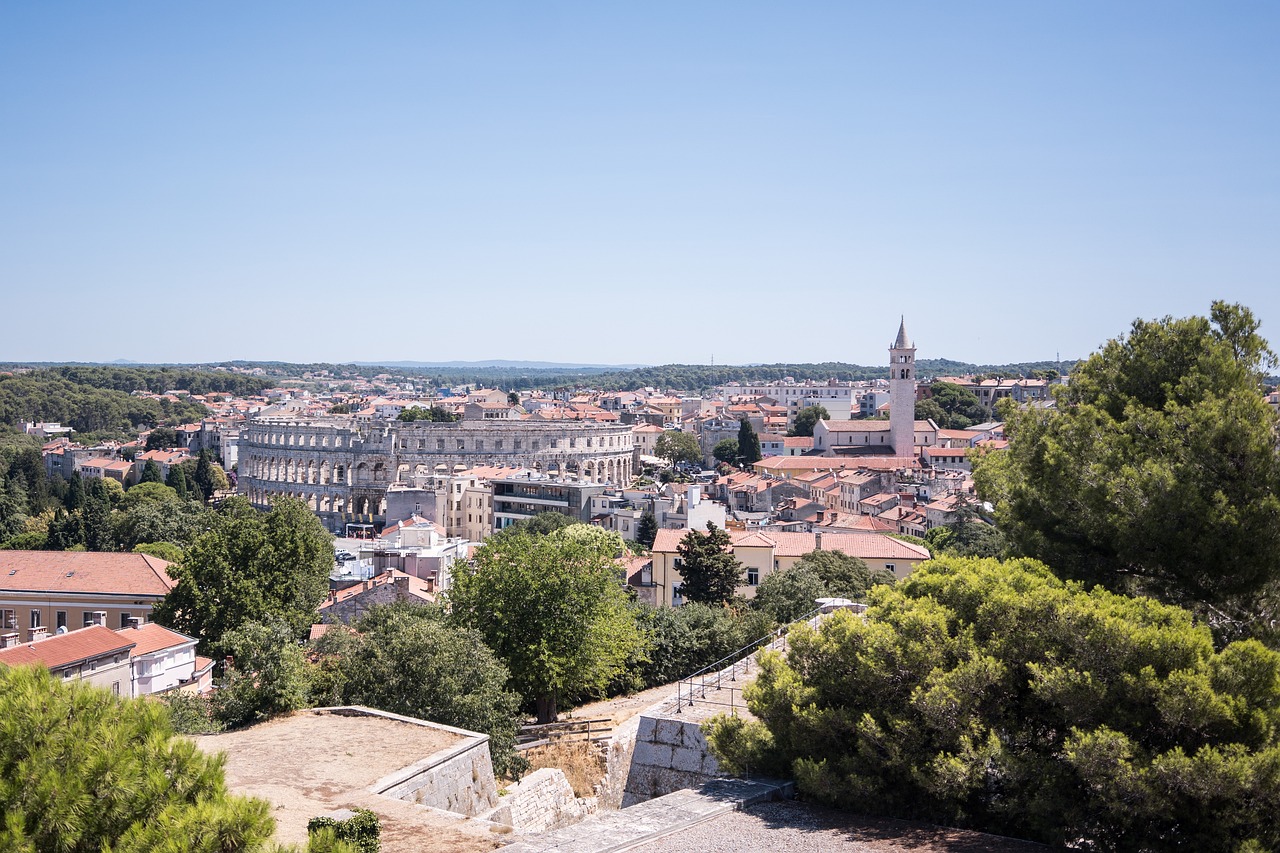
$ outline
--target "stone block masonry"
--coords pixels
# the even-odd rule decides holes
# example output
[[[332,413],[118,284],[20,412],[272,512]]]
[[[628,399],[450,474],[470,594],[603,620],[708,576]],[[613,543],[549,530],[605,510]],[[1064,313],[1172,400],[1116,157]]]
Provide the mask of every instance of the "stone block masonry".
[[[508,788],[500,805],[489,813],[477,816],[482,819],[508,825],[520,833],[539,833],[576,823],[596,811],[598,806],[596,798],[577,798],[563,771],[556,768],[543,768],[528,775]]]
[[[718,765],[701,730],[700,720],[650,716],[647,712],[640,719],[622,803],[626,807],[685,788],[695,787],[717,776],[719,772]]]

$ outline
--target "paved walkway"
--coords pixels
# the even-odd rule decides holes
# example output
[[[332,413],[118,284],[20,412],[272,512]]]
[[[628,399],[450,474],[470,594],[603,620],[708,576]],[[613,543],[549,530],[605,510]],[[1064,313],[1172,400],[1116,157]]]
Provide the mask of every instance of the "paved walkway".
[[[503,848],[506,853],[614,853],[688,828],[721,815],[791,794],[790,783],[770,781],[716,779],[694,790],[686,789],[623,809],[598,814],[576,825],[530,837]]]

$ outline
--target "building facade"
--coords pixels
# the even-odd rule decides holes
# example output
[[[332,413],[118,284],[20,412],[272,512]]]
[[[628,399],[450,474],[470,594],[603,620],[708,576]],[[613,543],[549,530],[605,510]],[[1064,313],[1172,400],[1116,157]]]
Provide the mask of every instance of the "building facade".
[[[385,511],[385,496],[389,485],[416,477],[438,476],[480,465],[518,466],[558,478],[571,477],[582,482],[628,484],[631,478],[634,440],[630,426],[583,421],[475,420],[447,423],[374,420],[363,424],[350,417],[334,416],[303,419],[265,415],[248,421],[241,433],[239,450],[238,491],[259,507],[267,507],[273,497],[287,495],[303,499],[332,530],[356,516],[381,517]]]

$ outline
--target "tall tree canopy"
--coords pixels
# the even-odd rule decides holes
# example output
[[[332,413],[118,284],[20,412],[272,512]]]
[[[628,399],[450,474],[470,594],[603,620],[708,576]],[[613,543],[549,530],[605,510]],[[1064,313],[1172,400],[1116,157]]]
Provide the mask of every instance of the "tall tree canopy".
[[[673,465],[680,462],[699,463],[703,457],[697,438],[693,434],[675,430],[669,430],[660,435],[655,444],[654,452],[657,456],[666,459]]]
[[[682,579],[681,594],[686,601],[708,604],[722,604],[730,601],[744,578],[744,568],[730,550],[731,538],[727,531],[708,521],[706,534],[692,529],[683,538],[677,548],[681,564],[679,570]]]
[[[463,627],[476,629],[510,670],[514,689],[535,706],[539,722],[555,720],[561,695],[602,692],[645,641],[630,611],[628,594],[614,558],[624,549],[619,537],[580,524],[542,536],[522,534],[492,538],[478,551],[472,568],[457,571],[449,595],[453,619]]]
[[[760,440],[749,420],[745,417],[740,420],[738,439],[738,452],[741,464],[745,466],[750,466],[763,459]]]
[[[516,758],[514,747],[521,697],[506,688],[510,673],[485,644],[478,630],[455,628],[445,623],[441,609],[400,604],[374,608],[355,625],[356,632],[329,631],[315,644],[324,668],[333,674],[327,685],[328,694],[316,697],[322,704],[359,704],[488,734],[496,772],[509,773]]]
[[[1211,604],[1220,615],[1225,604],[1255,599],[1280,577],[1280,457],[1276,445],[1276,416],[1260,394],[1263,372],[1277,363],[1249,309],[1216,301],[1209,316],[1134,322],[1128,336],[1111,341],[1079,366],[1068,385],[1056,389],[1057,408],[1005,409],[1010,449],[978,458],[974,476],[980,495],[995,504],[997,524],[1016,551],[1042,560],[1066,576],[1157,596],[1167,601]]]
[[[182,562],[169,570],[179,583],[156,608],[156,621],[200,639],[202,650],[221,652],[220,641],[227,632],[246,623],[278,619],[299,637],[307,629],[328,589],[328,573],[333,564],[332,538],[301,500],[279,497],[266,514],[255,510],[244,497],[232,497],[209,517],[209,529],[191,543]]]
[[[788,434],[792,436],[800,436],[811,437],[817,420],[830,420],[830,415],[827,409],[821,405],[814,405],[800,409],[795,416],[792,427]]]
[[[716,443],[713,449],[713,457],[719,461],[728,464],[735,464],[739,459],[740,455],[738,442],[736,438],[725,438]]]
[[[1249,639],[1215,652],[1211,634],[1184,609],[1061,581],[1037,561],[945,558],[927,563],[898,585],[876,587],[865,620],[839,611],[813,631],[802,625],[791,631],[788,657],[766,652],[757,681],[745,692],[756,723],[722,716],[709,727],[711,745],[730,772],[793,773],[803,795],[830,804],[1029,838],[1058,846],[1101,851],[1231,851],[1280,847],[1280,655]]]
[[[963,429],[988,419],[991,414],[982,404],[973,392],[953,383],[935,382],[928,386],[932,395],[916,404],[916,419],[932,419],[939,427],[947,429]]]

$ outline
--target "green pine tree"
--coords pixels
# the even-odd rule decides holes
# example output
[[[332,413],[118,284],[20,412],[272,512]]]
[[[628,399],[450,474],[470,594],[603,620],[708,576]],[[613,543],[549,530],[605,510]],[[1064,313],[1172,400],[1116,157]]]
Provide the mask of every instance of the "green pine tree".
[[[739,562],[729,549],[731,542],[729,533],[708,521],[706,534],[691,529],[683,539],[677,549],[682,562],[680,573],[683,580],[681,594],[686,601],[710,604],[722,604],[731,600],[743,579],[743,564]]]

